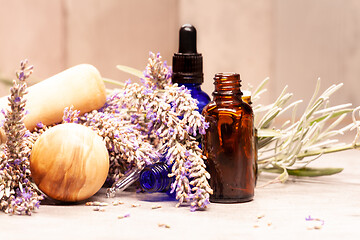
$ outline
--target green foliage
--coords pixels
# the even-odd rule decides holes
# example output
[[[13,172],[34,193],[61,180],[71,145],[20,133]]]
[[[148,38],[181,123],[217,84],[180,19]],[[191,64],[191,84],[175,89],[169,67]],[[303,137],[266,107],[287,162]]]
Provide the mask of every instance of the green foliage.
[[[336,168],[330,168],[318,169],[308,168],[307,165],[318,158],[323,154],[347,150],[360,148],[360,143],[356,143],[360,135],[359,126],[360,122],[356,120],[356,114],[360,108],[351,108],[351,104],[343,104],[335,106],[330,106],[330,96],[342,87],[343,84],[333,85],[319,95],[320,83],[320,79],[318,79],[314,93],[302,115],[297,120],[296,113],[297,107],[302,101],[289,102],[294,94],[287,92],[287,85],[284,89],[274,103],[264,106],[256,103],[262,93],[266,91],[265,87],[269,79],[265,79],[254,92],[253,96],[254,106],[253,107],[256,119],[256,126],[258,130],[258,164],[260,170],[280,173],[284,174],[285,170],[289,175],[304,176],[316,176],[336,174],[342,171],[342,169]],[[338,141],[337,136],[342,135],[356,128],[357,133],[352,143],[342,143]],[[279,127],[275,127],[274,121],[282,114],[292,109],[292,119],[286,121]],[[353,122],[342,128],[338,128],[342,122],[351,113]]]

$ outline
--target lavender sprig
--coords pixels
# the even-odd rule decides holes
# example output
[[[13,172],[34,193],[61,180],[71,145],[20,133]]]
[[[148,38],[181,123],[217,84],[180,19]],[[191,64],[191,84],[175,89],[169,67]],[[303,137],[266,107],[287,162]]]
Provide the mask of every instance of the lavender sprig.
[[[143,129],[149,141],[154,147],[163,157],[172,170],[168,177],[174,176],[175,180],[172,186],[172,191],[176,193],[176,197],[179,201],[179,205],[185,202],[191,202],[191,210],[201,209],[205,208],[209,203],[209,196],[212,192],[208,182],[209,176],[205,169],[204,158],[202,152],[197,143],[195,137],[199,133],[205,133],[208,124],[197,110],[197,101],[191,97],[190,92],[184,87],[180,87],[176,84],[171,84],[171,69],[161,61],[161,55],[150,53],[149,62],[144,73],[145,79],[142,79],[143,86],[127,83],[122,92],[112,99],[117,106],[121,106],[131,112],[132,119],[136,116],[135,123]]]
[[[179,201],[179,205],[185,202],[190,202],[192,211],[199,209],[204,209],[209,203],[209,195],[213,193],[209,185],[208,180],[210,176],[205,169],[204,158],[202,152],[197,143],[195,137],[199,133],[204,134],[205,130],[208,126],[203,117],[197,110],[197,101],[191,97],[190,92],[184,87],[178,87],[177,84],[173,84],[167,82],[163,85],[164,92],[162,96],[160,104],[152,102],[146,108],[151,109],[152,114],[153,130],[160,139],[160,143],[158,149],[163,150],[163,154],[167,152],[166,157],[167,163],[172,166],[172,173],[168,176],[175,176],[175,181],[172,185],[172,191],[176,191],[176,197]],[[157,63],[161,60],[160,55],[155,55],[150,53],[149,63],[146,70],[155,76],[152,79],[164,72],[168,72],[166,64],[161,67]]]
[[[166,85],[167,86],[171,84],[171,76],[172,74],[171,67],[167,65],[166,61],[162,62],[162,58],[160,54],[160,53],[155,54],[152,52],[149,53],[148,64],[144,72],[144,76],[146,79],[146,84],[153,85],[154,85],[159,89],[164,89]]]
[[[0,157],[0,209],[6,213],[17,214],[21,215],[24,214],[30,215],[35,209],[39,207],[40,202],[43,198],[43,196],[38,194],[29,180],[30,176],[29,158],[31,143],[28,142],[29,133],[26,129],[23,119],[25,115],[25,111],[26,99],[23,99],[27,92],[26,89],[27,88],[26,79],[31,75],[33,67],[31,66],[27,67],[27,60],[21,62],[20,70],[16,73],[17,79],[13,81],[13,86],[10,90],[9,104],[10,108],[8,111],[4,111],[5,115],[5,120],[3,126],[7,138],[5,146],[3,146],[3,152]]]
[[[64,110],[63,119],[62,117],[63,123],[77,123],[79,122],[79,118],[80,112],[79,110],[74,110],[74,108],[72,105],[69,109],[69,107],[66,107]]]

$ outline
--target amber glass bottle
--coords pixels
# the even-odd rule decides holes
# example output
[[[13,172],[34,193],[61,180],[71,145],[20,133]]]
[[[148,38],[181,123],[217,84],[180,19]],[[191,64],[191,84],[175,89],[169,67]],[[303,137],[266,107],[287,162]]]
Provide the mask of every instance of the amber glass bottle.
[[[214,81],[215,89],[213,93],[213,100],[204,108],[203,113],[205,120],[209,123],[209,127],[206,132],[203,138],[203,148],[204,153],[207,158],[207,171],[211,174],[210,185],[214,192],[210,199],[211,202],[231,203],[249,201],[253,199],[256,179],[256,168],[255,155],[253,112],[251,107],[246,103],[242,101],[242,93],[240,89],[241,85],[240,75],[235,73],[220,73],[215,75]]]
[[[254,165],[256,178],[255,179],[255,186],[258,178],[258,167],[257,163],[258,159],[258,132],[257,128],[254,127],[254,156],[255,162],[256,164]],[[252,106],[251,93],[249,91],[245,91],[242,96],[242,100],[251,106]]]

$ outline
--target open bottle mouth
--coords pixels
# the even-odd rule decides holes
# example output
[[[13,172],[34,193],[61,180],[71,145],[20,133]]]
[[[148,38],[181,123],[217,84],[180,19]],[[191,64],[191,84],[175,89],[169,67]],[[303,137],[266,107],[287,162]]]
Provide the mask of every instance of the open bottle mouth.
[[[216,73],[214,79],[221,78],[236,78],[236,79],[240,80],[240,74],[233,72],[219,72],[221,73]]]
[[[142,173],[141,176],[142,181],[141,182],[141,187],[144,189],[149,190],[153,190],[156,184],[156,178],[155,174],[150,171],[146,171]]]
[[[241,85],[240,74],[232,72],[225,72],[223,73],[219,73],[215,74],[214,80],[215,90],[212,95],[231,95],[238,94],[242,95],[242,93],[240,89]]]

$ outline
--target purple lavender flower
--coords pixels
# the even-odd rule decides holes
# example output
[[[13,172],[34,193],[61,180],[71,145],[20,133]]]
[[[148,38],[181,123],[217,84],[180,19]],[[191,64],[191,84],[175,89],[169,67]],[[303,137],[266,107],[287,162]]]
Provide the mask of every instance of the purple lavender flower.
[[[162,132],[161,130],[158,130],[155,132],[157,137],[159,137]]]
[[[201,135],[205,135],[206,133],[206,132],[205,128],[201,128],[200,127],[199,132]]]
[[[205,208],[208,204],[209,206],[210,202],[208,198],[206,198],[203,203],[202,207]]]
[[[37,208],[37,210],[40,206],[40,201],[35,201],[35,205],[34,203],[35,208]]]
[[[187,160],[184,165],[185,168],[190,169],[192,166],[192,162],[188,160]]]
[[[143,92],[144,95],[149,95],[153,93],[155,91],[153,89],[149,88],[145,88]]]
[[[18,197],[17,197],[14,202],[14,207],[16,205],[20,205],[23,201],[23,199]]]
[[[32,136],[31,135],[30,131],[27,130],[24,135],[25,138]]]
[[[24,80],[24,76],[25,76],[23,71],[22,70],[18,76],[19,81],[20,80]]]
[[[151,78],[150,74],[147,74],[149,73],[145,70],[144,72],[143,70],[143,74],[145,78]],[[145,79],[141,78],[140,79],[141,83],[145,84]]]
[[[19,103],[21,100],[21,98],[19,96],[15,98],[14,101],[15,103]]]
[[[33,195],[30,191],[25,191],[21,192],[22,199],[23,198],[26,200],[24,201],[29,201]]]
[[[0,179],[3,179],[0,183],[3,190],[5,186],[10,187],[10,196],[7,194],[0,199],[1,211],[2,209],[5,213],[16,214],[25,214],[30,215],[33,210],[32,206],[35,201],[39,201],[43,198],[37,194],[30,184],[27,178],[29,174],[30,168],[28,159],[30,152],[27,141],[30,134],[26,129],[23,119],[25,115],[25,111],[24,106],[26,103],[23,96],[27,93],[26,89],[27,87],[26,80],[32,72],[32,66],[27,67],[27,60],[21,62],[21,69],[16,73],[18,80],[14,80],[14,84],[10,91],[9,102],[10,108],[9,112],[5,112],[5,119],[3,125],[7,139],[4,150],[5,158],[0,158]],[[22,193],[19,189],[24,189]]]
[[[36,124],[36,127],[40,129],[41,129],[45,126],[44,125],[42,122],[40,122]]]
[[[137,120],[139,117],[137,114],[132,114],[130,118],[131,123],[134,124]]]
[[[22,161],[18,158],[14,160],[14,164],[16,165],[19,165]]]

